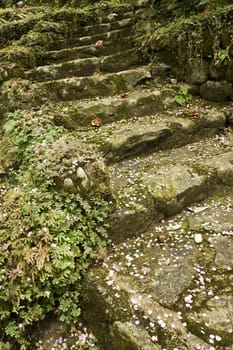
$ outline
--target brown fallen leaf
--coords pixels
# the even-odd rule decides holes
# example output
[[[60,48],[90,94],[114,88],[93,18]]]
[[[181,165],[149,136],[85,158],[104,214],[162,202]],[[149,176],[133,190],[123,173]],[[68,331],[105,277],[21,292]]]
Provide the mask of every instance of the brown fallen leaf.
[[[96,127],[100,127],[102,125],[102,121],[101,118],[98,117],[92,120],[91,121],[91,126]]]
[[[96,77],[101,75],[102,73],[99,71],[94,71],[93,76]]]
[[[162,243],[166,242],[166,236],[162,235],[159,235],[157,238],[158,243]]]
[[[129,94],[130,93],[126,92],[122,94],[121,97],[122,98],[127,98]]]
[[[196,117],[198,115],[198,111],[195,109],[189,108],[191,109],[187,109],[186,112],[188,115],[188,116],[192,117]]]

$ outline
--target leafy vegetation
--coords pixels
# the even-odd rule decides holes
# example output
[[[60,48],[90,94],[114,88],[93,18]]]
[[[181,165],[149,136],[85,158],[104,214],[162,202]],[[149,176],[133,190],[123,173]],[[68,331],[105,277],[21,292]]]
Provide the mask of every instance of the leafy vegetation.
[[[175,97],[175,101],[180,105],[182,106],[186,104],[192,100],[192,96],[189,92],[188,88],[184,86],[182,87],[181,87],[179,91],[177,96]]]
[[[92,190],[91,195],[83,194],[79,191],[66,192],[60,182],[64,166],[64,159],[69,165],[69,171],[75,168],[80,161],[84,164],[85,154],[81,151],[82,144],[77,135],[68,135],[62,127],[56,127],[50,118],[39,113],[33,116],[24,114],[18,110],[12,113],[8,113],[3,129],[2,139],[0,145],[1,162],[0,174],[4,180],[0,186],[1,197],[0,216],[1,227],[0,280],[1,284],[0,307],[0,329],[1,349],[7,348],[7,344],[20,344],[22,349],[28,348],[31,340],[27,331],[29,326],[44,318],[48,312],[53,311],[67,324],[74,325],[80,313],[80,309],[78,304],[82,278],[90,264],[106,246],[106,228],[104,221],[107,215],[107,203],[98,192],[98,186]],[[88,158],[94,150],[89,150]]]
[[[220,50],[216,52],[215,59],[215,64],[217,67],[221,67],[223,65],[227,65],[231,59],[229,55],[229,47],[225,49],[220,49]]]

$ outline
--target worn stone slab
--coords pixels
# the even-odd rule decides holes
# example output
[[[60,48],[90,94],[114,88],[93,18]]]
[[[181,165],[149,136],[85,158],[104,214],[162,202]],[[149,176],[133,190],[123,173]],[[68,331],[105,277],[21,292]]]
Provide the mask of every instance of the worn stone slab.
[[[10,81],[3,86],[1,99],[4,99],[4,103],[8,100],[11,107],[21,107],[28,108],[26,107],[36,106],[53,101],[67,101],[86,98],[92,98],[98,96],[107,96],[116,94],[127,91],[141,82],[151,77],[150,70],[146,67],[140,67],[138,68],[132,69],[125,71],[98,76],[86,77],[78,77],[55,80],[39,83],[32,83],[27,80],[21,80],[15,84]]]
[[[84,36],[88,36],[97,34],[97,33],[101,34],[105,32],[108,32],[112,30],[118,30],[124,27],[129,26],[134,24],[132,17],[132,14],[133,13],[129,12],[124,15],[125,17],[127,14],[127,18],[124,18],[120,20],[113,20],[117,18],[118,14],[115,13],[115,17],[112,13],[112,16],[109,16],[109,21],[107,22],[100,23],[95,25],[91,25],[83,27],[80,31],[80,35]]]
[[[25,73],[25,78],[31,80],[41,81],[50,80],[61,79],[76,76],[83,76],[92,75],[97,69],[99,62],[99,58],[86,58],[84,59],[79,59],[63,63],[57,64],[51,65],[53,64],[38,67]]]
[[[87,58],[96,56],[97,57],[104,55],[110,55],[116,52],[122,51],[122,49],[126,50],[132,48],[133,44],[129,36],[123,36],[120,41],[113,43],[107,41],[102,45],[96,45],[93,41],[93,43],[89,45],[75,46],[67,47],[60,50],[54,50],[48,51],[44,53],[41,59],[42,63],[47,64],[54,62],[61,62],[68,61],[73,59],[82,58]]]
[[[103,22],[108,21],[106,22],[111,21],[112,17],[112,14],[115,14],[114,18],[119,20],[120,19],[127,17],[129,17],[129,11],[131,14],[132,8],[129,3],[116,3],[118,4],[103,2],[97,2],[95,5],[96,11],[98,15],[102,20]]]
[[[112,328],[113,336],[113,340],[111,350],[127,350],[131,349],[138,350],[161,350],[162,348],[159,344],[154,344],[151,338],[146,330],[138,327],[130,322],[125,322],[115,321]]]
[[[152,150],[153,149],[166,138],[172,134],[172,130],[166,123],[160,122],[151,125],[139,123],[135,122],[136,123],[128,123],[124,125],[120,125],[116,130],[112,136],[112,137],[106,140],[105,149],[108,158],[111,158],[110,154],[116,158],[124,158],[135,153],[140,153],[149,148]]]
[[[80,59],[76,59],[71,61],[67,61],[63,63],[46,65],[37,67],[32,70],[25,72],[25,79],[36,81],[56,80],[71,77],[85,76],[97,74],[102,74],[105,72],[118,72],[122,70],[125,70],[136,64],[138,61],[138,56],[134,52],[130,51],[126,51],[110,56],[102,56],[101,58],[95,57]],[[116,60],[118,60],[118,64],[116,65]]]
[[[145,339],[150,335],[153,344],[169,349],[203,349],[210,350],[212,346],[217,349],[231,349],[233,329],[232,310],[232,250],[231,237],[212,236],[213,232],[207,232],[202,243],[196,243],[193,234],[186,225],[186,213],[177,215],[174,219],[165,220],[162,224],[153,226],[144,234],[134,240],[130,239],[115,247],[101,267],[95,268],[86,281],[84,310],[85,318],[95,320],[92,325],[101,338],[105,336],[105,343],[102,349],[108,349],[107,341],[113,342],[113,334],[122,340],[122,349],[133,336],[135,328],[140,332],[146,330]],[[193,206],[193,210],[199,208],[201,214],[203,208],[200,204]],[[120,326],[120,332],[113,330],[116,324]],[[188,211],[189,216],[196,216],[195,211]],[[92,305],[97,305],[97,315],[93,312],[94,308]],[[227,188],[225,193],[221,192],[223,201],[227,192]],[[140,340],[135,349],[140,349]],[[214,197],[209,201],[204,201],[210,205]]]
[[[124,206],[120,209],[115,210],[114,213],[110,216],[109,225],[109,234],[113,242],[116,243],[122,242],[129,237],[137,235],[138,232],[144,232],[154,220],[161,220],[163,216],[161,213],[155,213],[155,210],[153,210],[153,205],[149,206],[145,203],[136,203],[136,202],[131,205]]]
[[[200,94],[205,100],[220,102],[225,101],[229,98],[231,89],[232,87],[230,83],[226,81],[212,81],[208,80],[200,86]]]
[[[202,162],[200,165],[204,167],[206,169],[208,169],[209,173],[213,175],[218,183],[226,185],[233,186],[233,152],[229,152],[225,153],[222,153],[207,160]]]
[[[118,120],[126,126],[126,119],[143,116],[163,111],[168,108],[174,106],[174,100],[171,96],[176,92],[165,88],[161,90],[157,88],[151,89],[142,89],[138,87],[120,95],[100,98],[96,99],[86,99],[83,101],[75,101],[57,104],[54,105],[54,109],[56,120],[65,127],[73,129],[82,126],[89,126],[94,116],[101,118],[102,122],[101,134],[105,133],[104,130],[106,125],[113,122],[112,129],[117,130],[122,124],[115,124]],[[110,137],[108,127],[106,128],[107,138]]]
[[[211,343],[217,346],[222,339],[224,332],[227,339],[225,341],[225,345],[232,345],[233,341],[233,299],[232,295],[225,295],[223,294],[209,299],[206,304],[206,309],[205,307],[199,312],[194,312],[189,316],[188,320],[195,328],[194,323],[195,323],[197,327],[202,329],[205,333],[207,325],[211,329],[211,333],[215,336],[213,337],[210,336],[209,332],[206,332],[206,336],[213,340]]]
[[[233,237],[233,230],[230,235],[229,231],[229,237],[221,237],[213,238],[211,241],[213,248],[214,249],[216,254],[215,257],[214,261],[215,265],[219,268],[231,270],[229,269],[233,269],[233,240],[232,235]]]
[[[186,348],[196,350],[200,345],[202,349],[209,349],[208,344],[188,330],[182,320],[182,312],[178,311],[174,311],[161,305],[160,295],[156,291],[152,294],[153,286],[152,282],[158,279],[157,275],[155,271],[159,272],[159,268],[169,265],[168,256],[164,258],[164,249],[166,253],[166,246],[161,246],[151,239],[148,240],[145,236],[142,239],[132,243],[130,251],[130,242],[123,244],[111,259],[107,260],[102,268],[94,269],[91,274],[86,280],[84,304],[83,305],[85,319],[94,320],[93,328],[100,336],[101,345],[103,349],[108,349],[109,344],[114,344],[115,337],[120,341],[121,349],[125,349],[125,346],[129,344],[129,339],[135,342],[133,349],[141,349],[141,340],[135,336],[135,330],[138,329],[139,334],[144,334],[146,343],[150,340],[151,344],[148,349],[154,349],[153,344],[157,346],[172,348]],[[176,288],[177,297],[173,300],[173,304],[192,282],[192,275],[185,268],[179,272],[182,279],[182,290]],[[176,270],[180,271],[179,259],[184,262],[185,260],[185,254],[180,254],[174,250],[170,258],[177,262]],[[172,291],[170,285],[173,275],[164,282],[163,288],[168,288],[166,292]],[[192,250],[187,247],[183,249],[192,257]],[[194,261],[197,259],[193,256]],[[167,252],[169,255],[169,247]]]
[[[208,192],[207,180],[207,176],[198,174],[197,172],[190,167],[175,165],[177,166],[169,166],[156,169],[156,167],[143,176],[143,182],[153,197],[155,206],[166,215],[172,215],[178,212],[190,203],[199,201],[207,196]]]
[[[96,43],[96,41],[100,40],[107,41],[111,41],[112,44],[117,41],[118,41],[121,36],[129,36],[130,32],[130,29],[126,27],[125,28],[109,31],[110,32],[99,33],[92,35],[84,36],[77,38],[77,40],[72,44],[75,45],[90,45]]]
[[[106,129],[107,131],[105,135],[104,126],[100,135],[104,135],[101,142],[105,155],[108,160],[114,161],[128,157],[136,154],[151,153],[160,149],[164,149],[186,144],[199,135],[209,134],[212,128],[214,132],[217,126],[223,126],[225,122],[225,118],[223,113],[213,113],[209,119],[205,120],[202,118],[195,120],[188,119],[185,115],[182,117],[174,117],[169,114],[161,114],[163,113],[155,115],[131,120],[114,123],[111,131],[109,125]],[[163,106],[164,98],[162,91],[158,96],[158,102]],[[128,98],[128,104],[130,104],[130,98]]]
[[[200,168],[200,158],[206,162],[206,158],[210,162],[214,153],[231,147],[231,135],[224,144],[209,139],[171,150],[161,150],[153,154],[148,154],[145,157],[145,152],[134,158],[130,158],[120,161],[120,163],[110,163],[109,170],[111,189],[116,202],[116,207],[113,212],[112,218],[114,223],[113,228],[113,236],[110,229],[110,234],[114,241],[119,242],[126,238],[128,232],[128,237],[135,235],[135,228],[140,229],[136,232],[143,232],[153,220],[157,222],[164,217],[172,215],[193,204],[209,196],[217,188],[215,172],[209,172],[207,168]],[[194,205],[193,213],[191,213],[192,207],[186,211],[187,221],[190,231],[198,231],[202,232],[209,231],[220,232],[232,229],[232,209],[228,206],[221,206],[221,200],[217,207],[218,199],[216,199],[213,204],[208,204],[207,207],[201,208],[203,205],[199,204]],[[186,134],[179,131],[176,138],[174,129],[173,135],[168,137],[168,140],[173,137],[173,145],[176,145],[180,137],[187,141]],[[106,141],[111,133],[111,129],[106,128],[105,131],[100,130],[97,136]],[[162,147],[167,141],[163,139]],[[162,121],[158,119],[158,124]]]
[[[194,215],[188,217],[189,228],[194,231],[210,231],[218,233],[224,233],[230,232],[233,228],[233,211],[231,208],[223,207],[217,205],[213,206],[210,205],[206,206],[205,205],[202,207],[200,207],[200,213],[198,210],[198,207],[193,209],[198,211]],[[202,210],[203,207],[203,212]]]

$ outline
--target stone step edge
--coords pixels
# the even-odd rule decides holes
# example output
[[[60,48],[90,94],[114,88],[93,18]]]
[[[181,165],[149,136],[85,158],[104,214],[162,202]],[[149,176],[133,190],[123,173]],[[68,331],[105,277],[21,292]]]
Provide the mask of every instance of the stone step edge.
[[[209,135],[211,129],[216,132],[219,128],[224,128],[226,121],[226,117],[224,112],[215,113],[213,118],[213,110],[203,112],[195,119],[188,116],[185,110],[175,117],[172,115],[164,115],[160,114],[136,118],[132,122],[130,119],[126,121],[119,121],[105,127],[103,126],[99,136],[100,149],[103,153],[105,158],[108,163],[114,163],[133,156],[142,154],[153,153],[156,151],[164,149],[177,148],[193,141],[199,134],[202,138]],[[164,96],[158,96],[159,100]],[[152,104],[156,102],[151,99]],[[99,139],[97,133],[96,141]]]
[[[102,22],[96,23],[92,25],[87,25],[81,28],[80,33],[80,37],[83,36],[88,36],[98,34],[102,35],[100,34],[106,33],[112,30],[117,30],[122,29],[134,24],[133,21],[132,17],[130,17],[130,13],[129,12],[129,17],[118,20],[114,20],[107,22]]]
[[[161,182],[161,178],[166,179],[165,174],[163,176],[163,167],[158,170],[162,173],[152,177],[152,182],[142,175],[144,178],[143,188],[137,185],[131,185],[131,195],[134,199],[130,201],[127,196],[123,199],[119,197],[120,193],[119,188],[117,191],[112,188],[114,200],[113,204],[115,208],[109,218],[109,235],[113,242],[117,243],[121,242],[130,237],[135,236],[135,234],[144,232],[154,222],[159,222],[166,217],[172,216],[180,212],[189,205],[200,202],[208,197],[219,185],[233,187],[233,152],[226,152],[213,157],[207,160],[198,162],[189,167],[185,166],[177,166],[171,167],[167,170],[173,177],[173,171],[177,175],[176,168],[179,168],[179,174],[177,180],[167,186]],[[182,185],[173,192],[172,187],[181,178],[185,178],[185,184],[182,189]]]
[[[106,343],[112,344],[112,350],[119,350],[118,344],[121,343],[123,347],[130,344],[135,349],[141,349],[142,343],[140,337],[132,336],[132,331],[135,336],[137,330],[139,335],[143,335],[146,347],[146,349],[151,350],[162,349],[161,345],[155,343],[158,341],[157,334],[160,334],[160,339],[166,343],[166,339],[176,338],[180,346],[184,346],[191,350],[199,348],[203,350],[209,350],[209,344],[205,343],[202,339],[189,332],[183,324],[179,313],[166,308],[150,298],[147,294],[138,292],[128,284],[127,279],[117,275],[117,272],[110,270],[107,263],[103,263],[102,270],[99,277],[99,270],[95,268],[90,272],[84,282],[83,293],[82,314],[86,322],[90,322],[88,310],[93,310],[97,309],[96,318],[92,311],[92,317],[97,320],[96,325],[90,324],[93,328],[94,333],[100,335],[101,341],[103,329],[100,324],[101,320],[105,324],[104,331],[104,350],[107,350]],[[144,324],[153,324],[153,330],[150,334]],[[129,328],[122,335],[122,326],[127,323]],[[160,315],[164,315],[164,320],[159,317]],[[98,305],[98,307],[94,309],[94,303]],[[118,314],[118,319],[113,315]],[[136,312],[138,317],[134,318]],[[112,292],[108,293],[111,288]]]
[[[141,66],[136,68],[114,73],[108,73],[104,75],[93,77],[94,76],[68,78],[57,80],[52,80],[40,83],[32,83],[27,80],[8,81],[2,85],[1,102],[4,110],[4,104],[10,104],[12,108],[28,109],[37,106],[37,107],[49,102],[70,101],[79,99],[95,98],[99,96],[108,96],[115,95],[134,88],[147,79],[151,79],[151,73],[147,66]]]
[[[122,35],[127,35],[127,36],[131,33],[128,33],[129,29],[129,27],[123,27],[122,29],[110,30],[112,31],[102,33],[98,33],[91,35],[84,36],[80,37],[75,40],[71,40],[72,45],[86,46],[87,45],[93,44],[100,40],[104,42],[104,41],[108,42],[106,41],[110,40],[114,42],[114,41],[118,41],[119,39]]]
[[[103,51],[111,49],[111,53],[114,49],[115,46],[116,48],[116,43],[106,42],[105,41],[104,45],[96,45],[96,43],[91,44],[87,45],[77,46],[69,46],[65,48],[63,48],[59,50],[54,50],[44,51],[42,59],[45,60],[45,59],[49,60],[53,59],[54,61],[62,59],[65,61],[65,60],[69,60],[69,56],[70,52],[75,52],[73,54],[80,58],[97,57],[101,56]],[[132,44],[127,48],[131,49],[134,48],[132,40],[129,37],[121,38],[121,40],[120,46],[123,45],[125,49],[125,44]],[[78,55],[78,51],[82,51],[79,53]],[[85,53],[86,49],[87,53]],[[82,52],[83,50],[84,52],[83,54]],[[66,58],[68,55],[68,59]]]
[[[87,131],[93,129],[91,121],[96,118],[100,118],[102,125],[99,131],[101,132],[111,124],[116,127],[118,122],[121,123],[131,119],[172,110],[176,106],[175,99],[176,90],[168,86],[164,86],[162,90],[158,88],[146,88],[136,87],[132,90],[126,90],[123,92],[110,96],[87,99],[83,99],[78,101],[56,102],[53,105],[53,112],[54,120],[57,125],[61,125],[68,129],[73,130],[77,129],[81,131]],[[45,107],[46,113],[51,114],[51,111]]]
[[[134,49],[129,50],[121,51],[115,54],[110,55],[106,55],[98,57],[80,58],[74,59],[67,61],[55,64],[37,66],[36,68],[30,70],[25,72],[24,78],[28,80],[34,80],[42,82],[46,79],[56,80],[63,79],[59,77],[59,71],[65,70],[64,74],[67,73],[68,78],[69,68],[75,70],[75,74],[72,73],[73,78],[75,76],[88,76],[92,74],[91,73],[95,74],[111,73],[115,73],[121,71],[122,67],[121,62],[118,66],[116,63],[116,69],[111,69],[107,67],[113,65],[113,63],[109,62],[115,58],[117,62],[117,60],[122,57],[126,54],[130,55],[131,61],[127,65],[127,61],[124,63],[123,70],[133,68],[133,64],[134,65],[138,64],[139,58],[136,54]],[[84,75],[85,69],[87,70],[85,75]],[[38,74],[38,77],[35,76]],[[55,76],[58,74],[58,77]]]

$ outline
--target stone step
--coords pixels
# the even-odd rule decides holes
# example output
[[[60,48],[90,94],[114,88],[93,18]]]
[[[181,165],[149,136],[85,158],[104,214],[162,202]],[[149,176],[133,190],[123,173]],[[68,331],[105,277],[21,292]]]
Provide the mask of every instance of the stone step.
[[[108,21],[112,19],[119,20],[125,18],[126,16],[127,18],[129,13],[132,13],[132,6],[128,3],[118,3],[118,4],[103,2],[97,2],[95,5],[95,11],[100,18],[101,18],[103,22]]]
[[[110,220],[110,233],[113,241],[120,242],[126,239],[127,235],[132,236],[144,230],[154,221],[158,222],[165,217],[171,216],[181,211],[186,207],[193,203],[200,201],[209,196],[216,186],[220,184],[231,186],[233,185],[233,167],[232,136],[230,132],[227,136],[218,135],[203,139],[181,147],[167,150],[162,149],[153,154],[146,156],[137,157],[114,164],[109,167],[110,180],[113,195],[115,202],[112,204],[114,208]],[[155,132],[154,138],[163,144],[161,135],[166,134],[168,138],[170,130],[165,125],[161,125],[160,131]],[[209,130],[209,136],[211,136],[211,127]]]
[[[93,12],[88,17],[88,13],[83,12],[78,9],[75,17],[74,9],[52,10],[48,8],[46,13],[45,9],[37,8],[26,11],[22,9],[18,9],[17,17],[13,13],[3,15],[2,24],[0,30],[1,36],[0,41],[2,49],[11,44],[12,40],[19,45],[27,46],[42,45],[46,49],[63,49],[71,44],[74,46],[77,45],[83,40],[92,44],[92,35],[94,43],[99,39],[96,39],[98,35],[103,35],[106,41],[114,30],[113,37],[118,34],[117,30],[125,29],[122,36],[130,32],[133,22],[133,17],[131,11],[122,12],[122,8],[118,12],[111,12],[110,7],[104,18],[97,17],[100,10],[93,8]],[[0,53],[1,61],[7,56],[4,51]],[[77,37],[83,37],[83,39],[77,41]],[[64,41],[64,34],[68,35]],[[126,10],[128,7],[123,6]],[[12,20],[15,16],[16,20]],[[40,20],[38,25],[38,18]],[[12,50],[14,49],[14,44]]]
[[[0,58],[1,66],[13,63],[19,67],[17,68],[22,70],[22,66],[26,69],[31,66],[40,65],[48,65],[52,63],[59,63],[76,59],[80,59],[93,57],[108,56],[121,51],[125,51],[133,48],[134,44],[131,38],[127,37],[128,36],[124,37],[120,40],[112,42],[110,41],[104,41],[103,45],[97,45],[95,41],[90,45],[78,46],[74,46],[69,47],[69,43],[62,41],[62,49],[55,50],[55,46],[59,47],[58,43],[59,41],[57,36],[56,45],[52,45],[53,41],[50,35],[49,43],[51,40],[50,46],[54,46],[54,50],[42,52],[39,56],[35,51],[34,53],[32,48],[26,48],[18,43],[11,46],[8,46],[7,51],[4,49],[0,50]],[[7,75],[10,77],[18,77],[18,74],[14,74],[14,70]],[[6,79],[2,79],[7,81],[7,76]],[[20,75],[23,77],[23,74]]]
[[[112,22],[111,20],[111,16],[109,17],[110,21],[97,24],[91,25],[86,26],[80,29],[80,36],[90,36],[109,32],[113,30],[119,30],[123,28],[132,26],[134,23],[132,16],[132,13],[127,13],[128,17],[124,18],[120,20],[114,20],[114,16],[112,14]]]
[[[91,35],[86,36],[82,36],[67,42],[64,42],[64,39],[55,43],[54,44],[54,48],[57,49],[61,49],[67,47],[67,44],[69,44],[69,47],[83,46],[92,45],[99,41],[99,40],[103,40],[103,42],[107,42],[111,41],[112,46],[115,42],[119,42],[120,41],[122,37],[126,36],[127,38],[130,34],[132,29],[131,27],[125,27],[121,29],[112,30],[108,32],[99,33]]]
[[[188,349],[192,350],[231,349],[233,340],[232,279],[233,260],[232,239],[233,231],[232,188],[226,187],[218,187],[211,198],[200,204],[190,207],[183,213],[150,228],[136,239],[129,239],[121,244],[113,245],[112,249],[105,257],[101,264],[95,266],[86,277],[83,292],[82,315],[97,336],[102,349],[124,350],[131,349],[139,350],[144,349]],[[224,232],[221,227],[226,227]]]
[[[41,59],[41,64],[49,64],[55,62],[57,63],[67,61],[74,59],[81,58],[95,57],[111,55],[111,54],[116,53],[120,51],[129,49],[133,48],[133,42],[131,37],[125,36],[127,37],[122,37],[119,41],[112,43],[106,40],[103,45],[96,45],[95,42],[90,45],[84,45],[80,46],[68,47],[58,50],[49,51],[44,53]]]
[[[36,81],[56,80],[65,78],[82,76],[86,76],[96,74],[116,72],[129,69],[129,68],[137,65],[139,60],[138,53],[137,55],[133,49],[131,50],[123,51],[113,55],[109,56],[94,57],[88,58],[78,59],[57,64],[52,64],[38,67],[32,70],[25,72],[25,79]]]
[[[91,127],[91,121],[97,117],[101,118],[103,126],[100,133],[102,133],[106,125],[122,120],[123,125],[130,118],[146,116],[167,110],[176,107],[175,99],[176,91],[168,86],[158,88],[155,84],[154,88],[144,88],[140,86],[131,91],[126,91],[119,95],[92,99],[87,100],[62,102],[54,104],[52,109],[54,118],[56,123],[72,130],[82,127]],[[49,114],[52,112],[47,108],[45,107],[45,113]],[[121,127],[121,123],[117,126],[112,125],[112,129]],[[185,109],[179,111],[180,115],[185,114]]]
[[[39,106],[48,102],[68,101],[86,98],[94,98],[98,96],[108,96],[122,93],[134,88],[139,84],[147,79],[151,79],[151,74],[150,69],[146,66],[141,66],[141,67],[115,73],[110,73],[105,75],[86,77],[76,77],[50,81],[39,83],[32,83],[28,80],[23,80],[21,79],[9,81],[2,85],[2,93],[0,99],[5,105],[11,106],[11,108],[29,108]]]
[[[203,110],[200,109],[199,115],[194,118],[190,117],[185,109],[176,112],[176,117],[173,110],[168,113],[159,113],[155,115],[135,117],[131,120],[121,120],[120,122],[111,124],[101,128],[101,132],[95,135],[95,142],[101,145],[100,147],[104,154],[107,162],[114,162],[137,155],[151,153],[163,149],[178,147],[191,142],[199,137],[203,137],[212,135],[221,128],[224,128],[226,121],[226,114],[222,111],[216,111],[212,108],[207,109],[207,107]]]

